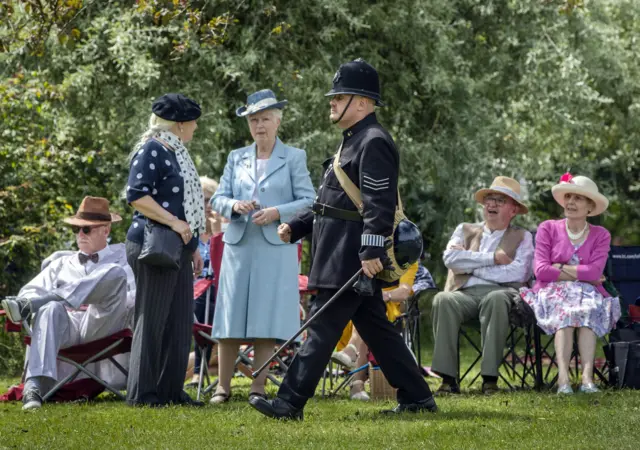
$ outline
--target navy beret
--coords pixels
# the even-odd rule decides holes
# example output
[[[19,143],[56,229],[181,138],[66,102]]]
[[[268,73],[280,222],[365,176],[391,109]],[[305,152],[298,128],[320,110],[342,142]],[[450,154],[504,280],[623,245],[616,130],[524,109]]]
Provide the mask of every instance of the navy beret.
[[[185,122],[195,120],[199,118],[201,114],[201,110],[200,105],[193,100],[181,94],[170,93],[161,96],[154,101],[152,107],[152,112],[159,117],[166,120],[177,122]]]

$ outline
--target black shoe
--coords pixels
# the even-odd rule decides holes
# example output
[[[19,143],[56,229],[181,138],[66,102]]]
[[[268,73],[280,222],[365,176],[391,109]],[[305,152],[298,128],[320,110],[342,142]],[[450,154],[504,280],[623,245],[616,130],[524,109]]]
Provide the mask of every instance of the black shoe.
[[[43,400],[38,389],[31,389],[23,393],[23,397],[22,399],[23,405],[22,410],[26,411],[29,410],[37,409],[41,408]]]
[[[181,405],[195,407],[204,407],[206,403],[192,399],[186,392],[182,391],[179,398],[178,402],[174,403],[177,405]]]
[[[391,410],[385,410],[381,412],[384,414],[398,414],[406,412],[416,413],[421,412],[429,412],[434,413],[438,411],[437,406],[433,397],[427,399],[419,402],[411,403],[399,403],[396,407]]]
[[[492,395],[501,392],[499,386],[498,388],[497,382],[482,382],[481,392],[486,395]]]
[[[266,393],[254,392],[250,392],[248,396],[248,398],[250,401],[252,397],[256,397],[256,396],[266,400],[267,398],[267,397]]]
[[[296,420],[303,421],[303,410],[296,408],[286,401],[277,397],[272,400],[267,400],[259,396],[252,396],[249,400],[249,404],[265,416],[282,420]]]
[[[461,393],[459,385],[455,384],[451,384],[443,382],[437,390],[435,391],[434,396],[456,395]]]
[[[23,320],[27,319],[31,313],[31,303],[29,300],[19,297],[5,297],[1,304],[6,313],[8,318],[12,323],[17,324],[21,324]]]

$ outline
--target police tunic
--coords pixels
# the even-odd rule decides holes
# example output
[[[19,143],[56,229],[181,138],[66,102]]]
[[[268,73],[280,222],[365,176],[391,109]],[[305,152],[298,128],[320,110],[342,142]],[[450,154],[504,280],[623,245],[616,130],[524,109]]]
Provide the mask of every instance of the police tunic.
[[[397,195],[399,156],[392,139],[377,121],[373,113],[344,132],[341,153],[340,166],[361,191],[364,206],[362,218],[339,182],[332,167],[332,160],[325,162],[325,172],[313,209],[301,213],[288,223],[292,231],[292,241],[313,232],[312,259],[309,286],[317,290],[317,295],[312,303],[310,315],[314,314],[330,301],[338,288],[342,287],[361,267],[361,261],[385,257],[384,239],[392,234]],[[398,402],[406,404],[428,400],[432,395],[402,337],[387,319],[379,282],[372,296],[359,295],[355,290],[349,290],[328,306],[323,314],[308,327],[308,337],[292,362],[280,387],[278,396],[300,410],[313,395],[331,354],[350,319],[375,357],[390,384],[397,389]]]
[[[340,166],[351,180],[361,191],[364,208],[362,217],[358,214],[357,208],[342,188],[333,169],[333,157],[324,162],[325,172],[316,198],[315,213],[311,210],[306,210],[288,223],[292,231],[292,242],[312,233],[312,260],[308,286],[314,289],[339,289],[362,266],[360,261],[385,257],[384,239],[392,234],[396,206],[399,165],[399,156],[393,140],[387,131],[378,123],[374,112],[356,124],[343,132]],[[352,212],[352,220],[344,220],[331,215],[331,208]],[[321,211],[325,205],[325,214]]]

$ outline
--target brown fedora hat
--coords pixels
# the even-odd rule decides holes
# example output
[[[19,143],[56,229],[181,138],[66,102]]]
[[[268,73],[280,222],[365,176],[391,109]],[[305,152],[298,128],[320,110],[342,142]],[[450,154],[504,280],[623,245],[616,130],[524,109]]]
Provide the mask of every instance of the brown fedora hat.
[[[519,182],[511,178],[502,176],[498,176],[494,180],[491,186],[488,188],[481,189],[475,193],[475,201],[482,204],[485,196],[490,193],[494,193],[506,195],[513,199],[519,206],[518,214],[528,214],[528,207],[522,202],[520,193],[521,187]]]
[[[103,225],[123,220],[118,214],[112,213],[109,210],[109,202],[106,198],[86,196],[82,201],[75,215],[64,219],[64,222],[69,224],[78,226],[95,225]]]

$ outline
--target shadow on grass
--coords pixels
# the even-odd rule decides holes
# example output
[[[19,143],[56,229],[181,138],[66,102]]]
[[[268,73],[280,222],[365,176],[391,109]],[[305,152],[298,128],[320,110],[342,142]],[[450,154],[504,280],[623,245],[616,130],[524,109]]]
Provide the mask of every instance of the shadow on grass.
[[[441,409],[436,413],[424,412],[419,413],[387,414],[383,414],[384,406],[379,410],[375,411],[356,411],[352,414],[341,415],[336,414],[335,419],[342,421],[361,421],[365,420],[378,421],[383,421],[424,422],[457,420],[468,421],[482,420],[499,421],[523,421],[527,422],[533,419],[528,415],[504,411],[495,411],[488,409],[455,409],[449,410],[449,408]]]

